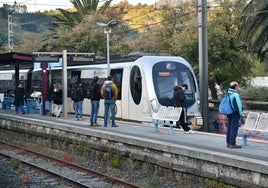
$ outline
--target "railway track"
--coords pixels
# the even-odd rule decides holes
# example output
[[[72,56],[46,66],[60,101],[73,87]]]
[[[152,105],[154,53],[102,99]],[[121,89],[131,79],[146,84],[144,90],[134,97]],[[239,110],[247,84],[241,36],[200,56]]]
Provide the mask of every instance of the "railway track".
[[[114,188],[112,187],[121,188],[139,188],[136,185],[126,182],[119,178],[109,176],[84,167],[65,160],[59,159],[40,153],[27,149],[23,147],[11,144],[4,142],[0,142],[0,154],[6,157],[18,160],[22,163],[27,165],[38,170],[65,181],[73,187],[109,187]]]

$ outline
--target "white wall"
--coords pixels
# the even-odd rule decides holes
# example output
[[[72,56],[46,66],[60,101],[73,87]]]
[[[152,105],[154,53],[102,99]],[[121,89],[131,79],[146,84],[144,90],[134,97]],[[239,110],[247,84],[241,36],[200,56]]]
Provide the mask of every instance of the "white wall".
[[[268,87],[268,77],[256,77],[252,79],[251,82],[250,82],[253,87]]]

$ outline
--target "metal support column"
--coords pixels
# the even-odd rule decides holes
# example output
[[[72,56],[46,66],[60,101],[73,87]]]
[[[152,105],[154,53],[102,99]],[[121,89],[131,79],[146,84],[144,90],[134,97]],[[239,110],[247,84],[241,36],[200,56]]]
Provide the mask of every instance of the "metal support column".
[[[63,103],[63,117],[66,118],[67,116],[67,105],[68,107],[67,98],[67,78],[68,80],[67,75],[67,51],[65,50],[63,50],[62,55],[63,53],[62,58],[63,62],[62,63],[62,87],[63,85],[62,89],[63,97],[62,95]]]
[[[200,85],[199,83],[200,91],[200,99],[201,111],[203,119],[203,125],[204,131],[208,131],[208,80],[208,59],[207,28],[207,0],[198,0],[198,17],[199,37],[199,71],[200,81],[199,79]]]
[[[48,90],[47,81],[47,62],[41,62],[42,72],[42,76],[41,74],[42,80],[42,104],[44,104],[40,107],[42,107],[42,115],[45,115],[46,113],[46,95]]]

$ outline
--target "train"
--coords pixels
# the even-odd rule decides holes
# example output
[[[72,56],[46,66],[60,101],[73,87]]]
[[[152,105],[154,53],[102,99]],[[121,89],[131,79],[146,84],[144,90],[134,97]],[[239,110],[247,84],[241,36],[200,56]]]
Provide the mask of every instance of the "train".
[[[134,59],[123,61],[121,60],[110,62],[110,74],[113,78],[119,90],[118,100],[116,102],[117,109],[116,118],[130,121],[147,122],[151,121],[150,117],[153,117],[161,106],[173,106],[173,91],[175,86],[184,84],[188,84],[188,90],[186,90],[187,110],[188,121],[192,121],[192,129],[200,129],[203,123],[200,111],[199,102],[200,98],[196,76],[191,66],[184,58],[177,56],[159,56],[150,55],[146,56],[141,56]],[[99,76],[99,81],[98,82],[101,86],[107,78],[107,63],[93,63],[89,65],[67,66],[68,90],[69,91],[72,84],[78,81],[82,83],[84,89],[88,88],[94,76]],[[32,87],[41,88],[42,86],[41,68],[36,68],[29,71],[30,76],[24,75],[25,82]],[[49,68],[47,72],[50,84],[55,81],[61,82],[62,78],[62,67],[57,67]],[[85,98],[83,104],[83,114],[88,115],[90,114],[91,104],[89,99]],[[104,101],[102,98],[100,102],[99,116],[103,118],[104,110]],[[73,113],[74,111],[71,99],[68,96],[68,113]],[[4,73],[6,71],[0,71],[0,75]]]

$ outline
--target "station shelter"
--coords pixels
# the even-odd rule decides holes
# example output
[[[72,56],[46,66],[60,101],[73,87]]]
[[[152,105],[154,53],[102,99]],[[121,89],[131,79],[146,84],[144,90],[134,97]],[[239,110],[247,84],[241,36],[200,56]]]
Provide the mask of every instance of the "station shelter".
[[[17,89],[18,86],[20,82],[20,70],[25,69],[29,70],[33,70],[33,56],[28,54],[21,53],[15,52],[10,52],[8,53],[4,53],[0,54],[0,71],[15,71],[14,76],[14,78],[7,78],[11,80],[3,80],[5,78],[2,78],[2,81],[0,79],[0,87],[3,89],[8,88],[12,88]],[[9,109],[11,108],[12,99],[10,97],[6,97],[4,101],[4,96],[2,93],[3,96],[1,96],[2,108]],[[25,78],[25,79],[27,83],[25,83],[25,88],[26,92],[30,91],[31,87],[31,83],[27,82],[28,78]]]

